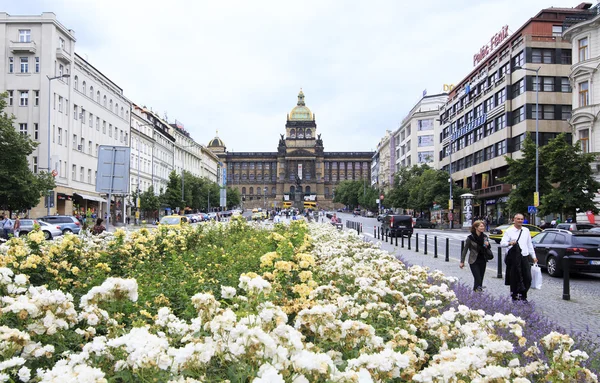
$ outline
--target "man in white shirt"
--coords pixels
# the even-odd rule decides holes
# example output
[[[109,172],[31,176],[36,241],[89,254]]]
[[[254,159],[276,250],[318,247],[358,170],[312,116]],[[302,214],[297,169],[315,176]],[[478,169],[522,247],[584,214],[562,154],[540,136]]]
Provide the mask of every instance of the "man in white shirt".
[[[518,242],[521,252],[521,260],[519,269],[521,270],[523,283],[525,291],[513,291],[514,284],[510,282],[511,288],[512,300],[520,300],[527,301],[527,293],[531,285],[531,270],[530,259],[532,259],[535,264],[537,260],[532,242],[530,233],[527,228],[522,226],[523,224],[524,218],[523,214],[517,213],[514,217],[513,226],[509,227],[504,233],[500,245],[502,247],[508,247],[508,251]],[[519,276],[510,275],[510,278],[518,278]],[[507,275],[510,272],[507,268]],[[507,284],[509,284],[507,278]]]

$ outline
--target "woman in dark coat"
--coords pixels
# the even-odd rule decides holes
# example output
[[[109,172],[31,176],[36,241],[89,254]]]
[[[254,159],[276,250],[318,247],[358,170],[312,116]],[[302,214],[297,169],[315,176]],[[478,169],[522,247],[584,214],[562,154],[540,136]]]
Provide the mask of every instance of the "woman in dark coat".
[[[485,233],[485,222],[478,220],[473,223],[471,229],[471,233],[466,239],[464,248],[461,254],[460,268],[464,267],[467,251],[469,254],[469,265],[474,278],[474,291],[482,291],[482,285],[486,268],[486,265],[488,261],[486,257],[486,248],[490,248],[489,240]]]

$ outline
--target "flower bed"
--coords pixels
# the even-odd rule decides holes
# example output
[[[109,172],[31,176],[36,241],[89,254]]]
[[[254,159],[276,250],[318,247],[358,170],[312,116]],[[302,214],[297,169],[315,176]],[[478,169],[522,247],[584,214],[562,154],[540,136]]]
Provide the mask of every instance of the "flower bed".
[[[597,377],[580,364],[588,357],[584,352],[572,349],[573,340],[564,334],[549,333],[519,355],[517,347],[529,344],[523,336],[524,321],[512,315],[494,314],[455,304],[454,279],[416,266],[407,268],[388,253],[360,240],[353,232],[340,232],[330,225],[295,222],[269,231],[234,218],[228,225],[214,223],[179,229],[162,228],[151,232],[145,229],[129,234],[121,231],[96,237],[69,236],[47,243],[35,232],[0,246],[0,381],[63,382],[310,382],[412,382],[597,382]]]

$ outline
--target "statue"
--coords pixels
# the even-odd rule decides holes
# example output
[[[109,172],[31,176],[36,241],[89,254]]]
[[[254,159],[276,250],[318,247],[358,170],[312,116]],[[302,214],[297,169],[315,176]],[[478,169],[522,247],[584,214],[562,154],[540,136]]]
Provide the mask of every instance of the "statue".
[[[282,134],[280,134],[279,146],[285,146],[285,142],[284,135]]]
[[[323,143],[321,138],[321,134],[318,134],[317,136],[316,145],[321,146],[323,146]]]
[[[295,179],[296,186],[300,186],[301,182],[301,178],[296,174]]]

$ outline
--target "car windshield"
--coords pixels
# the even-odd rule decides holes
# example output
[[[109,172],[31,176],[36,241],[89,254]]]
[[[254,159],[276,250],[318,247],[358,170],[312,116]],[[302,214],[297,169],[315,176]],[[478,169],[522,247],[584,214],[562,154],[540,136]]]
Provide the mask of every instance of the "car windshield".
[[[179,224],[180,220],[180,218],[178,217],[164,217],[160,220],[160,224],[170,225],[174,225]]]
[[[600,247],[600,236],[574,236],[573,239],[573,243],[578,245],[596,247]]]

